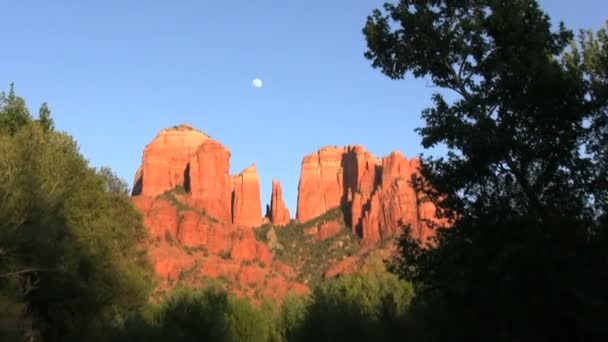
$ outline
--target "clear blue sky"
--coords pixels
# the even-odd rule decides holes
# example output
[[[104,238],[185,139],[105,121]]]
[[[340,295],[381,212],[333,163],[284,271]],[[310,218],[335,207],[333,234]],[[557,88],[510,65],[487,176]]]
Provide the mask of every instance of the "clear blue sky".
[[[272,177],[282,181],[286,203],[294,216],[301,158],[325,145],[362,144],[379,157],[397,149],[410,157],[422,152],[419,136],[412,130],[421,125],[419,111],[429,105],[431,90],[422,80],[391,81],[372,68],[363,56],[365,45],[361,30],[367,15],[383,2],[370,0],[250,1],[167,1],[106,0],[102,1],[32,0],[8,0],[3,2],[0,17],[3,29],[0,63],[0,89],[7,90],[9,82],[15,82],[18,94],[25,97],[33,113],[44,100],[50,103],[58,129],[71,133],[80,143],[82,153],[96,166],[108,165],[131,184],[145,145],[163,128],[181,123],[190,123],[220,141],[232,151],[231,170],[234,174],[255,161],[261,177],[263,205],[269,202]],[[542,4],[555,21],[564,20],[570,28],[599,28],[608,17],[608,0],[543,0]],[[262,89],[254,89],[250,83],[258,76],[265,83]]]

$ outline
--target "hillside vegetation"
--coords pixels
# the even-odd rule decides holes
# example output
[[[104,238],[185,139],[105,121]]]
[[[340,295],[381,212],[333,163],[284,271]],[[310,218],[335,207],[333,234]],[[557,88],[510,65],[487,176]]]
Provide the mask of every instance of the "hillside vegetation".
[[[359,238],[351,232],[344,222],[341,208],[335,208],[305,223],[298,223],[293,219],[287,226],[277,227],[267,224],[255,229],[257,239],[267,244],[276,259],[287,264],[293,268],[301,281],[312,286],[317,285],[323,280],[324,273],[334,264],[356,254],[359,248],[358,242]],[[334,223],[341,229],[338,233],[326,239],[319,241],[315,241],[315,234],[324,223]]]

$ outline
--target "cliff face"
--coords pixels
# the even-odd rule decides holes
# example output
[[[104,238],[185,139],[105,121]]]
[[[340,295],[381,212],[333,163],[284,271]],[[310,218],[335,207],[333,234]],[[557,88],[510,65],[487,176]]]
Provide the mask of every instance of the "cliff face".
[[[344,152],[344,148],[328,147],[323,147],[315,153],[304,157],[301,168],[301,173],[298,190],[298,197],[296,217],[299,222],[304,222],[322,214],[335,207],[340,205],[343,200],[343,184],[342,159]]]
[[[188,174],[186,180],[190,180],[183,185],[191,195],[194,201],[196,208],[203,210],[209,215],[226,222],[231,222],[232,214],[231,200],[232,182],[229,172],[230,168],[230,151],[218,142],[212,140],[208,140],[199,146],[195,153],[190,157],[189,162],[184,172]]]
[[[433,234],[422,221],[435,215],[434,207],[430,203],[418,204],[418,195],[408,182],[417,171],[420,162],[416,159],[409,160],[396,151],[380,160],[359,145],[344,147],[325,147],[303,158],[299,184],[296,219],[300,222],[306,222],[336,207],[342,207],[347,221],[353,232],[362,237],[364,243],[372,244],[396,235],[403,224],[411,224],[415,237],[425,239]],[[227,148],[203,133],[186,124],[161,131],[151,143],[144,149],[142,165],[137,172],[133,195],[154,197],[181,185],[187,190],[191,206],[220,221],[251,227],[263,223],[261,206],[259,178],[255,164],[234,176],[229,175],[231,153]],[[290,216],[282,198],[282,189],[279,181],[273,181],[272,197],[267,216],[272,224],[279,226],[289,224]]]
[[[249,226],[257,226],[261,224],[262,220],[262,214],[260,190],[260,182],[255,163],[237,175],[232,177],[233,185],[232,205],[233,211],[233,223]]]
[[[286,207],[282,197],[282,188],[280,182],[276,180],[272,180],[272,194],[269,212],[268,216],[271,223],[276,226],[282,226],[288,224],[290,221],[290,212]]]
[[[410,224],[414,233],[414,237],[425,239],[431,236],[432,232],[422,219],[434,216],[434,209],[428,202],[422,205],[418,203],[418,195],[409,182],[412,175],[418,172],[419,163],[417,159],[408,160],[399,153],[395,152],[381,160],[372,155],[359,145],[340,148],[334,147],[325,148],[303,158],[299,187],[297,220],[301,222],[307,221],[335,207],[351,208],[344,210],[354,233],[360,236],[365,244],[373,244],[397,235],[403,225]]]
[[[157,196],[168,190],[184,184],[184,172],[190,158],[202,143],[210,139],[208,136],[188,125],[175,126],[177,127],[162,130],[151,143],[146,146],[143,153],[142,164],[136,175],[134,184],[133,195]]]
[[[182,125],[162,130],[144,150],[142,164],[135,176],[134,196],[155,197],[178,187],[183,187],[189,196],[188,201],[195,208],[220,221],[247,226],[259,225],[262,220],[259,178],[255,166],[247,169],[235,176],[229,176],[231,152],[220,143],[188,125]]]

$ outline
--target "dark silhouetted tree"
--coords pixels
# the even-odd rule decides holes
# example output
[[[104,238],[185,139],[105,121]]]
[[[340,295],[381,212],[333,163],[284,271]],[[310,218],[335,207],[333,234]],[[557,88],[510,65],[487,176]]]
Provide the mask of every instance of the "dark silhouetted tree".
[[[384,11],[374,10],[363,30],[368,46],[365,56],[386,75],[393,79],[403,79],[408,73],[428,79],[445,93],[432,95],[433,106],[423,111],[424,127],[418,129],[425,149],[442,144],[447,147],[447,156],[424,158],[421,169],[422,177],[414,183],[438,209],[438,215],[449,221],[450,229],[438,228],[436,246],[423,246],[405,234],[401,242],[401,259],[397,261],[396,271],[416,284],[415,313],[425,340],[547,341],[552,340],[600,341],[608,339],[608,329],[604,321],[608,313],[608,269],[606,173],[607,42],[605,29],[596,34],[585,32],[578,45],[563,24],[553,31],[549,18],[534,0],[401,0],[397,5],[385,4]],[[456,97],[448,102],[444,95],[450,90]]]

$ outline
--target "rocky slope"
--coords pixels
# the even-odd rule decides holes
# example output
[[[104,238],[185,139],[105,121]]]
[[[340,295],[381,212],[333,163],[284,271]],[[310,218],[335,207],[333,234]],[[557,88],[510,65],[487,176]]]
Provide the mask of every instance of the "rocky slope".
[[[411,224],[416,238],[425,239],[433,235],[423,219],[435,216],[432,205],[418,203],[418,195],[409,183],[410,177],[417,172],[418,159],[408,160],[396,151],[380,160],[360,146],[326,147],[303,158],[299,185],[296,221],[292,220],[282,198],[281,184],[275,179],[272,183],[272,195],[265,217],[262,217],[259,177],[254,163],[237,175],[229,175],[231,153],[227,148],[207,135],[186,124],[162,130],[144,149],[142,163],[136,174],[133,195],[134,203],[142,213],[151,238],[150,251],[156,270],[165,287],[180,281],[195,287],[211,279],[222,281],[235,292],[255,298],[269,297],[280,299],[290,290],[300,293],[306,292],[312,282],[352,271],[373,250],[390,250],[390,244],[380,242],[390,242],[404,224]]]

